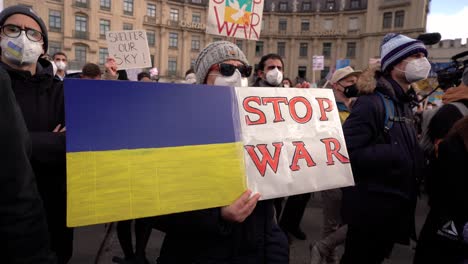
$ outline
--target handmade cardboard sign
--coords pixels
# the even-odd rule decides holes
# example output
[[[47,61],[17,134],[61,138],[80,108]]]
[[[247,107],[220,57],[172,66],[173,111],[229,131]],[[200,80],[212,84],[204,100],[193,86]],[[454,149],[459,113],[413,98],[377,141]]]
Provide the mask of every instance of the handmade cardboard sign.
[[[107,32],[106,37],[109,55],[115,59],[119,70],[123,69],[142,68],[150,67],[152,66],[149,48],[147,40],[146,31],[142,30],[125,30],[123,31],[111,31]]]
[[[262,194],[262,199],[267,199],[352,185],[354,184],[353,178],[338,112],[331,89],[295,89],[273,88],[251,88],[236,88],[244,153],[248,188]]]
[[[264,2],[264,0],[209,0],[209,13],[207,18],[206,33],[211,34],[245,39],[254,40],[258,40],[260,36]]]

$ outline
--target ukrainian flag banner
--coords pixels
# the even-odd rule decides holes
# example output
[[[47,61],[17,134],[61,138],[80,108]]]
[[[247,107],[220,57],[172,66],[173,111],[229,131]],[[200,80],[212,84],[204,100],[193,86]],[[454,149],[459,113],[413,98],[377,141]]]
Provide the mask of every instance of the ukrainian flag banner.
[[[67,133],[67,226],[74,227],[222,206],[232,203],[247,188],[242,144],[239,130],[239,120],[234,87],[215,87],[194,85],[117,81],[64,79]]]

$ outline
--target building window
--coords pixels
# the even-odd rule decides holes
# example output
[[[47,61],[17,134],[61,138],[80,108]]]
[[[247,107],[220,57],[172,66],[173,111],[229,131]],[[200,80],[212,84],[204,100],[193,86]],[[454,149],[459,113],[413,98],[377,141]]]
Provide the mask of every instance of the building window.
[[[325,19],[324,22],[324,29],[327,30],[332,30],[333,28],[333,19]]]
[[[223,39],[219,37],[213,37],[213,42],[222,41]]]
[[[108,20],[101,19],[100,22],[100,36],[101,38],[105,38],[106,35],[109,30],[110,32],[110,21]]]
[[[325,79],[329,73],[330,71],[330,67],[328,66],[324,66],[324,68],[321,72],[321,79]]]
[[[332,10],[336,9],[335,8],[335,0],[327,0],[326,3],[326,9],[331,11]]]
[[[176,75],[177,71],[177,59],[175,58],[169,58],[168,61],[168,75]]]
[[[279,31],[286,31],[287,29],[287,19],[279,19],[278,28]]]
[[[331,55],[332,43],[326,42],[324,43],[323,44],[323,54],[324,58],[330,58]]]
[[[299,54],[300,57],[307,57],[308,55],[308,43],[300,43],[300,47]]]
[[[133,15],[133,0],[124,0],[124,4],[123,8],[125,16],[126,15]]]
[[[305,79],[306,77],[307,71],[307,67],[305,66],[299,66],[298,69],[298,77],[302,79]]]
[[[192,59],[191,62],[191,68],[194,69],[195,68],[196,60],[197,59]]]
[[[277,45],[277,54],[281,56],[281,57],[285,57],[286,49],[286,42],[278,42]]]
[[[88,38],[87,25],[87,17],[83,15],[76,15],[75,20],[75,35],[74,33],[75,38],[86,39]]]
[[[310,27],[310,21],[307,19],[303,19],[301,22],[301,31],[309,31]]]
[[[359,0],[351,0],[350,3],[350,8],[352,9],[356,9],[360,8],[361,1]]]
[[[263,41],[257,41],[256,43],[255,52],[255,56],[259,57],[263,56]]]
[[[148,45],[150,46],[154,46],[155,44],[155,35],[156,35],[154,31],[150,31],[148,29],[146,33],[147,35]]]
[[[356,56],[356,42],[348,42],[347,44],[347,48],[346,57],[349,58],[355,58]]]
[[[57,42],[49,41],[48,50],[47,54],[53,55],[58,52],[61,51],[62,51],[61,43],[59,42]]]
[[[171,8],[170,13],[170,20],[173,21],[179,21],[179,11],[180,10]]]
[[[86,0],[75,0],[75,4],[77,7],[81,7],[86,8],[88,7],[88,1]]]
[[[358,18],[356,17],[352,17],[350,18],[349,19],[348,30],[351,31],[358,30]]]
[[[280,2],[279,5],[279,10],[282,11],[287,11],[288,7],[288,3],[286,2]]]
[[[133,30],[133,25],[128,23],[124,23],[123,26],[123,30]]]
[[[265,21],[263,17],[262,19],[261,24],[261,30],[264,30]]]
[[[392,22],[392,12],[385,12],[383,15],[383,28],[386,29],[391,28]]]
[[[193,12],[195,13],[192,13],[192,22],[195,23],[201,23],[201,14],[197,12],[198,13]]]
[[[147,6],[147,16],[151,17],[155,17],[156,15],[156,6],[157,5],[153,4],[148,3]]]
[[[192,36],[191,47],[192,51],[199,51],[200,49],[200,38],[201,37],[193,35],[195,36]]]
[[[404,22],[405,12],[402,10],[398,11],[396,11],[395,14],[394,27],[396,28],[400,28],[404,26]]]
[[[177,48],[178,46],[178,33],[176,33],[170,32],[169,35],[169,47],[173,48]]]
[[[101,10],[110,11],[111,7],[111,0],[100,0],[100,8]]]
[[[192,3],[200,4],[203,2],[200,0],[192,0]]]
[[[75,48],[75,60],[81,62],[86,62],[87,60],[87,50],[86,46],[82,45],[76,45]]]
[[[236,44],[239,48],[241,51],[243,47],[243,41],[241,40],[236,40]]]
[[[310,11],[311,9],[311,3],[309,2],[303,2],[302,5],[302,10],[305,11]]]
[[[54,32],[61,31],[61,12],[53,10],[49,10],[49,30]]]
[[[99,64],[104,65],[106,62],[107,57],[109,57],[108,49],[106,48],[99,48]]]

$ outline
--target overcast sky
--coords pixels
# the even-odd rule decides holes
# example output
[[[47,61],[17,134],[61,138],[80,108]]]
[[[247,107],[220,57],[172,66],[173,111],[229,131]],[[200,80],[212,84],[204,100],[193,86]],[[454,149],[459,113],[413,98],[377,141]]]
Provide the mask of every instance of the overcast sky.
[[[468,38],[468,0],[432,0],[430,6],[430,11],[428,17],[427,28],[427,32],[437,32],[441,33],[443,39],[449,39],[462,38],[462,43],[466,43],[466,39]]]

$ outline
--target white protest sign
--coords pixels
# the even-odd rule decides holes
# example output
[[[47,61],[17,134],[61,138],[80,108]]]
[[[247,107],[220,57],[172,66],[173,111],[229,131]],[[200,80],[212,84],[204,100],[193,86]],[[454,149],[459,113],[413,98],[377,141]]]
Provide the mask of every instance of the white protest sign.
[[[350,163],[336,103],[331,89],[300,89],[237,87],[236,92],[238,102],[245,161],[248,188],[261,194],[263,199],[267,199],[354,185]]]
[[[209,11],[207,19],[206,33],[211,34],[239,38],[253,40],[258,40],[260,36],[263,12],[264,0],[209,0]]]
[[[324,56],[320,55],[314,55],[313,58],[313,70],[323,70],[324,68]]]
[[[142,30],[126,30],[124,31],[111,31],[107,32],[106,37],[109,55],[115,59],[119,70],[124,69],[141,68],[152,67],[150,53],[147,40],[146,31]]]

